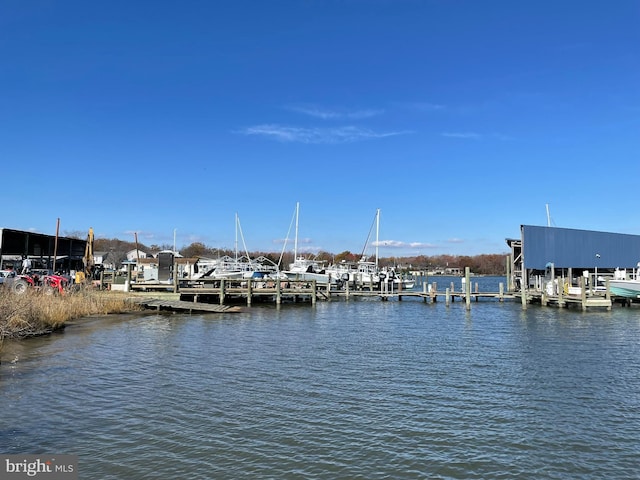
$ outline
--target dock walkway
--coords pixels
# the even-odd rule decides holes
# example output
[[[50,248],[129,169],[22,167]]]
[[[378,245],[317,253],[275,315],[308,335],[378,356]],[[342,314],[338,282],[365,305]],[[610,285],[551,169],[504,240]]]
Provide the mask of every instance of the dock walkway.
[[[383,301],[395,300],[400,301],[406,298],[413,298],[432,303],[443,301],[448,305],[457,301],[465,302],[467,309],[471,309],[470,304],[482,300],[496,300],[500,302],[507,300],[519,299],[524,309],[529,304],[538,303],[544,306],[575,307],[585,310],[593,307],[611,309],[614,299],[608,294],[561,295],[548,295],[543,292],[532,290],[521,292],[505,292],[501,283],[499,292],[479,292],[477,283],[473,289],[467,280],[468,289],[454,291],[453,287],[438,291],[436,282],[422,284],[422,290],[389,290],[385,288],[374,288],[370,285],[354,285],[348,282],[339,288],[335,285],[319,283],[314,281],[249,279],[238,280],[205,278],[207,279],[182,279],[173,284],[144,282],[132,283],[129,290],[145,299],[137,301],[146,308],[198,312],[223,313],[241,311],[240,305],[250,306],[255,302],[282,304],[286,303],[328,301],[335,299],[366,298],[377,298]]]

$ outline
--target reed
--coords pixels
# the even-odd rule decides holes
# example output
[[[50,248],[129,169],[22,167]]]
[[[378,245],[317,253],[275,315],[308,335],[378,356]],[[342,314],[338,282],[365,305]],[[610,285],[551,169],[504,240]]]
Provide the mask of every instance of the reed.
[[[85,316],[97,314],[122,313],[142,309],[129,300],[127,296],[111,292],[88,289],[82,289],[62,295],[48,295],[36,290],[29,290],[23,294],[16,294],[6,289],[0,289],[0,340],[6,338],[19,338],[45,334],[63,328],[67,321]]]

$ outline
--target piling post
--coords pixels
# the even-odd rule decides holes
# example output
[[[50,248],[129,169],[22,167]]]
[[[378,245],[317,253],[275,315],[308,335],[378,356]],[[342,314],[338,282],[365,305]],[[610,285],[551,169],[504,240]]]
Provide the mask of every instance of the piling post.
[[[499,301],[502,302],[504,301],[504,285],[501,281],[499,284]]]
[[[251,278],[249,278],[247,282],[247,306],[251,306],[252,302],[253,279]]]
[[[281,304],[281,287],[282,281],[279,279],[277,279],[276,286],[276,304],[279,305]]]
[[[433,302],[437,302],[437,282],[433,282],[432,287],[432,300]]]
[[[582,310],[587,310],[586,293],[585,277],[581,277],[579,278],[579,282],[581,289],[581,300]]]
[[[425,303],[427,302],[428,284],[424,282],[422,283],[423,289],[423,299]]]
[[[465,267],[465,295],[466,309],[469,310],[471,309],[470,298],[471,291],[470,276],[470,269],[469,267]]]
[[[565,303],[563,298],[564,294],[564,282],[560,281],[563,279],[559,279],[558,282],[557,287],[558,303],[559,307],[564,307]]]
[[[222,305],[224,304],[225,296],[225,279],[223,278],[221,279],[220,280],[220,287],[219,300],[219,304]]]
[[[316,280],[312,280],[312,294],[311,301],[312,305],[315,305],[317,300],[317,282]]]
[[[350,282],[348,279],[345,283],[345,288],[346,286],[345,293],[345,298],[348,299],[349,299],[350,287]]]
[[[527,297],[526,288],[524,282],[522,282],[521,289],[521,301],[522,309],[525,310],[527,309],[527,300],[526,295]]]
[[[446,288],[445,291],[445,303],[447,307],[450,305],[451,297],[450,288]]]

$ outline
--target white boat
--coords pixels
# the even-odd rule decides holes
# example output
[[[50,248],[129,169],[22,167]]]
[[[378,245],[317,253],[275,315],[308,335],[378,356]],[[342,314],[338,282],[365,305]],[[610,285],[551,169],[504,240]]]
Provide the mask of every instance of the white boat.
[[[386,268],[381,271],[381,275],[386,280],[388,289],[392,288],[395,290],[408,290],[414,288],[415,284],[415,280],[409,276],[405,276],[397,272],[392,266],[391,268]]]
[[[326,272],[330,274],[337,281],[354,283],[360,285],[368,285],[372,284],[377,286],[380,281],[379,270],[376,262],[368,261],[366,256],[357,262],[350,262],[344,261],[327,267]]]
[[[278,275],[278,266],[263,256],[253,259],[249,256],[244,239],[238,215],[236,214],[235,221],[236,225],[235,252],[235,258],[226,255],[214,261],[212,267],[200,276],[211,278],[220,279],[229,279],[236,280],[254,278],[276,278]],[[242,256],[238,257],[238,234],[240,234],[246,254]]]
[[[625,271],[616,270],[614,273],[614,278],[609,281],[609,288],[611,295],[627,298],[636,299],[640,299],[640,262],[637,269],[634,272],[631,279],[627,279]]]
[[[611,295],[623,297],[625,298],[640,299],[640,280],[610,280],[609,286]]]
[[[326,283],[330,282],[330,276],[323,267],[323,263],[313,259],[298,256],[289,266],[289,269],[282,272],[288,280],[294,280],[315,281],[319,283]]]
[[[294,262],[289,264],[289,268],[280,272],[280,276],[290,280],[315,281],[318,283],[330,283],[331,277],[326,271],[323,262],[311,258],[307,258],[303,256],[299,256],[297,250],[298,237],[299,203],[296,203],[295,218]],[[283,250],[286,248],[286,240]]]
[[[344,261],[329,266],[326,271],[338,282],[348,282],[362,287],[371,286],[379,287],[381,278],[378,263],[378,241],[379,231],[380,209],[377,209],[374,221],[371,227],[362,252],[360,260],[356,262],[352,261]],[[371,262],[366,254],[374,225],[376,228],[375,254],[375,260]]]

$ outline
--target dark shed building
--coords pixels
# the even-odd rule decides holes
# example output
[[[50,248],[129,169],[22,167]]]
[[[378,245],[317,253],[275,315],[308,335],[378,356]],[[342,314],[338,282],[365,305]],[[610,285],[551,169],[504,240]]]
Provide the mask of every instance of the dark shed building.
[[[506,239],[512,251],[512,280],[523,277],[523,272],[529,275],[533,272],[543,272],[551,263],[555,268],[564,269],[587,270],[597,270],[602,272],[617,269],[632,269],[637,267],[640,260],[640,235],[634,235],[541,226],[521,225],[521,239]]]
[[[44,234],[8,229],[0,229],[0,270],[10,266],[16,268],[20,266],[23,256],[29,257],[32,261],[34,268],[61,270],[83,270],[83,262],[87,241],[74,238],[58,237]],[[56,258],[54,269],[54,254]]]

